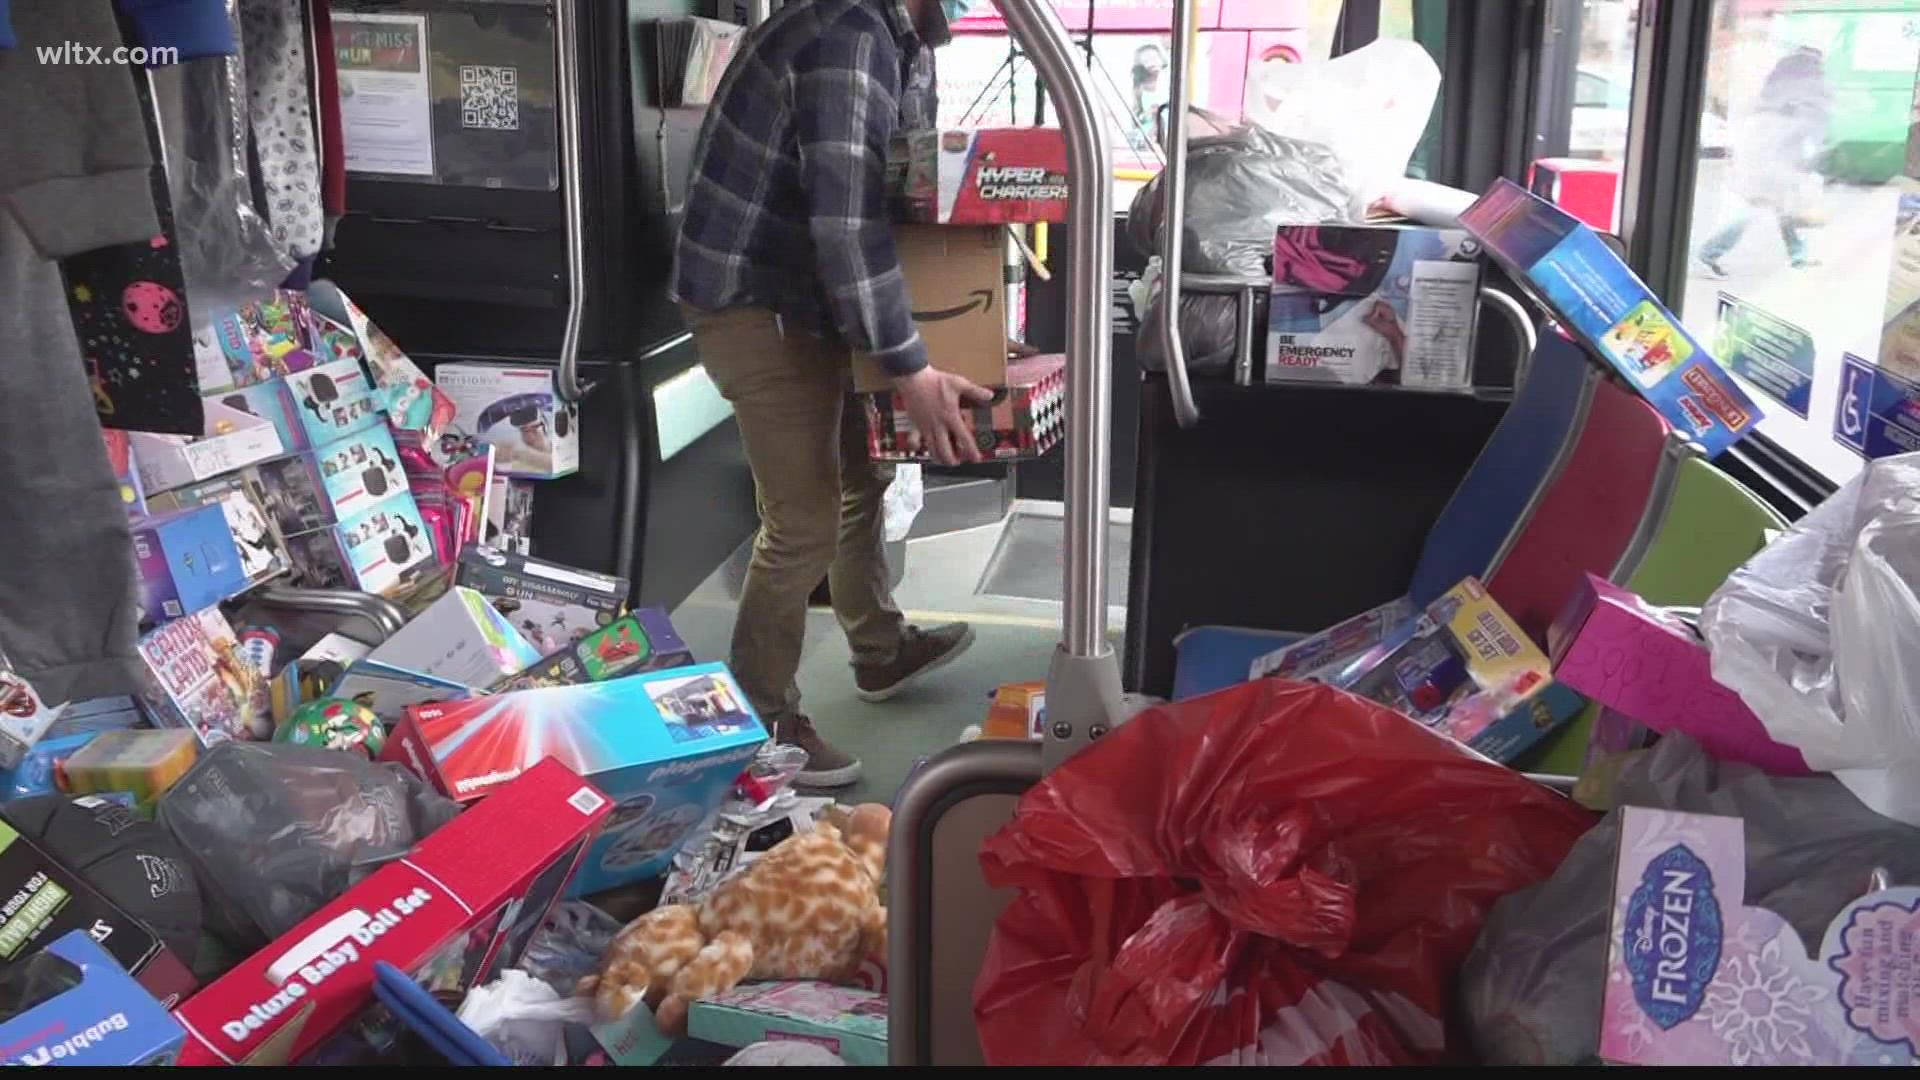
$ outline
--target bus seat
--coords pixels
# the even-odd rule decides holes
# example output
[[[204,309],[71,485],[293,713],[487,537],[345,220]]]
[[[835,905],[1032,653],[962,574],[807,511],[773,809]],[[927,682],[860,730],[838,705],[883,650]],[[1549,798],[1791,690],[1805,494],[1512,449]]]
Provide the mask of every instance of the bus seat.
[[[1613,579],[1654,605],[1700,607],[1729,574],[1762,548],[1771,534],[1787,527],[1783,519],[1748,489],[1707,462],[1691,455],[1679,462],[1671,491],[1653,539],[1641,558]],[[1574,776],[1580,772],[1599,707],[1590,704],[1570,724],[1549,738],[1523,766],[1529,770]]]
[[[1671,428],[1654,408],[1611,379],[1597,384],[1586,419],[1566,465],[1551,483],[1513,545],[1486,583],[1490,594],[1526,633],[1544,643],[1548,626],[1588,572],[1610,576],[1630,550],[1655,502],[1663,471],[1677,464],[1667,451]]]
[[[1174,639],[1177,657],[1172,700],[1181,701],[1246,681],[1252,664],[1259,657],[1302,639],[1306,635],[1298,632],[1209,625],[1188,628]]]

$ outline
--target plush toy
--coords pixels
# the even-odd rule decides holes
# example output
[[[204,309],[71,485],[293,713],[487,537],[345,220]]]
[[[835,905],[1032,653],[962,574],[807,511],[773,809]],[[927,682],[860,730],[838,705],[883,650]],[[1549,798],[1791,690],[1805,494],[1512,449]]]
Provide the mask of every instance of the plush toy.
[[[684,1034],[689,1003],[728,990],[743,980],[809,979],[838,982],[851,981],[869,958],[885,959],[887,915],[881,896],[891,811],[883,805],[865,804],[833,821],[831,814],[811,831],[789,837],[697,903],[670,905],[653,910],[623,929],[609,948],[599,974],[582,981],[580,992],[593,994],[603,1019],[617,1019],[643,1000],[654,1007],[658,1028],[669,1035]]]

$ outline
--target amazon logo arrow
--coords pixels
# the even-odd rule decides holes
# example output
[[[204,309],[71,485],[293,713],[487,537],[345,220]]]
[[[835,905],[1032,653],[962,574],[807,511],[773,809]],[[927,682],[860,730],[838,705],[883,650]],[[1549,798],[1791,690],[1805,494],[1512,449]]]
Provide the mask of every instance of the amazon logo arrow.
[[[911,315],[916,322],[929,322],[946,321],[965,316],[977,310],[984,311],[991,311],[994,299],[992,291],[983,289],[970,292],[968,301],[963,305],[935,311],[924,312],[914,311]]]

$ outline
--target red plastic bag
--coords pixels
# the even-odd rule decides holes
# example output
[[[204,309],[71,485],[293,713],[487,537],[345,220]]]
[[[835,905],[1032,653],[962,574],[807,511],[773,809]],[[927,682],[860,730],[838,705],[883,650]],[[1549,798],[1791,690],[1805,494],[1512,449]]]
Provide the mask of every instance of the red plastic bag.
[[[989,1064],[1388,1064],[1437,1062],[1468,1043],[1450,1029],[1450,984],[1496,899],[1548,877],[1596,818],[1565,799],[1381,706],[1320,685],[1264,680],[1139,715],[1057,770],[1024,796],[1013,821],[984,845],[980,859],[988,882],[1020,892],[997,921],[974,993],[977,1026]]]

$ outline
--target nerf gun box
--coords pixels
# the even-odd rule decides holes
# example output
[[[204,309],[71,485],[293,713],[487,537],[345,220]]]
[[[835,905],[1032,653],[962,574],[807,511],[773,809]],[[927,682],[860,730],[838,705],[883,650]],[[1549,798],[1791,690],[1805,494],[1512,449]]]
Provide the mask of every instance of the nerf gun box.
[[[1069,202],[1067,151],[1062,131],[1056,128],[988,128],[980,129],[922,129],[897,135],[890,148],[888,167],[895,215],[904,221],[948,225],[994,225],[1066,221]]]
[[[26,960],[0,970],[0,993],[10,1005],[8,1015],[0,1023],[0,1064],[28,1066],[60,1065],[90,1067],[168,1065],[174,1060],[185,1033],[162,1006],[82,930],[72,930]]]
[[[494,684],[493,692],[605,681],[643,672],[689,666],[695,662],[693,655],[673,627],[664,608],[646,608],[621,617],[570,646],[545,657],[523,671],[514,673]]]
[[[540,657],[574,645],[596,631],[609,626],[624,608],[629,586],[625,578],[599,574],[482,545],[464,550],[457,564],[455,583],[481,593],[534,647]]]
[[[282,1064],[300,1058],[352,1020],[372,1000],[377,960],[408,971],[428,992],[461,994],[515,963],[572,877],[582,854],[612,810],[608,799],[559,762],[544,759],[425,839],[407,857],[386,865],[283,936],[186,1001],[174,1014],[189,1033],[179,1061],[185,1065]]]

